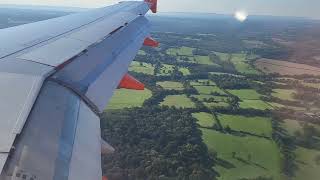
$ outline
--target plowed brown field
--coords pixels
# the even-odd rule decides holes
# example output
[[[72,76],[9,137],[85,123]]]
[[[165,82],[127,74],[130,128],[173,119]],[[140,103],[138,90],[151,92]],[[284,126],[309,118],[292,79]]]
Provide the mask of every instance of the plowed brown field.
[[[304,75],[302,74],[311,75],[320,75],[320,68],[311,66],[309,65],[294,63],[286,61],[282,61],[269,59],[260,59],[255,62],[255,66],[262,71],[269,74],[273,73],[277,73],[283,75]]]

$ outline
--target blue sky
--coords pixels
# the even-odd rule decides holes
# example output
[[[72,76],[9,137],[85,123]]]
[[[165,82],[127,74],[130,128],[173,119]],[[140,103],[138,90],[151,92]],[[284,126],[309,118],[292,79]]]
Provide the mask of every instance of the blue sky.
[[[233,13],[237,10],[244,10],[248,12],[248,14],[269,15],[280,16],[288,16],[311,17],[320,19],[320,0],[159,0],[159,12],[198,12],[221,13],[225,13],[229,14]],[[99,7],[112,4],[120,1],[118,0],[0,0],[0,4],[21,4],[44,5],[60,6],[83,7]]]

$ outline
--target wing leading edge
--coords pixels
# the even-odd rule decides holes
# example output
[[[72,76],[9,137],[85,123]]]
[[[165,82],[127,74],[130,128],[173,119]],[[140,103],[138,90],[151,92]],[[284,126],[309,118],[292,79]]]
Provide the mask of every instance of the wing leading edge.
[[[3,87],[0,96],[0,112],[3,117],[0,121],[0,179],[9,180],[28,179],[32,180],[45,179],[50,180],[101,179],[101,153],[113,152],[113,148],[101,139],[99,114],[103,111],[116,88],[127,72],[129,64],[134,58],[138,51],[150,36],[150,27],[149,22],[144,16],[150,9],[156,13],[156,0],[151,0],[124,2],[108,7],[40,22],[0,30],[0,39],[7,43],[0,46],[0,86]]]

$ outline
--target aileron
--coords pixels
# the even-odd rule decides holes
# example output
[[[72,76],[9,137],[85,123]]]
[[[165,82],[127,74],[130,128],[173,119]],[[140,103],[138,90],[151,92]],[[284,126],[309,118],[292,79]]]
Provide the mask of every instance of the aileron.
[[[0,98],[1,99],[0,106],[0,113],[2,117],[0,121],[1,124],[0,129],[0,152],[10,152],[16,134],[19,134],[24,123],[24,122],[29,114],[32,106],[38,93],[42,83],[42,81],[40,77],[9,73],[0,73],[0,85],[1,89]]]

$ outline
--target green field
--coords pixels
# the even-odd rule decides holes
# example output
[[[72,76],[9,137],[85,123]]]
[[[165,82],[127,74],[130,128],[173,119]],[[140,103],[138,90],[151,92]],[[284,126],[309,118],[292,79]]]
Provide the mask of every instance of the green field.
[[[115,92],[106,109],[121,109],[126,108],[141,107],[145,100],[151,97],[152,97],[152,93],[150,90],[146,89],[143,91],[135,90],[119,89],[115,91]]]
[[[298,111],[304,111],[307,109],[304,107],[299,107],[284,105],[278,103],[272,102],[268,102],[269,105],[273,107],[273,109],[279,109],[284,108],[293,110]]]
[[[222,159],[228,163],[223,163],[219,164],[214,168],[222,175],[217,179],[222,180],[236,180],[244,178],[251,179],[256,178],[260,176],[267,177],[271,177],[276,180],[280,180],[280,172],[281,158],[280,152],[276,144],[272,141],[261,138],[250,136],[243,137],[228,135],[230,134],[223,134],[213,130],[205,129],[200,128],[203,134],[203,141],[207,144],[209,151],[216,152],[218,153],[218,158]],[[233,158],[233,152],[235,152],[234,156]],[[224,164],[230,164],[228,165],[222,165]]]
[[[154,73],[154,68],[151,64],[147,63],[137,62],[138,61],[133,61],[130,66],[129,69],[129,71],[137,72],[138,73],[142,73],[150,75],[153,75]]]
[[[285,106],[289,109],[291,109],[297,111],[306,111],[306,108],[305,107],[301,107],[289,106]]]
[[[237,71],[244,74],[260,74],[260,72],[255,69],[249,64],[248,63],[246,59],[246,54],[233,54],[231,60],[231,61],[234,65]]]
[[[240,62],[234,61],[234,64],[237,71],[241,73],[248,74],[259,74],[259,72],[251,67],[249,64],[242,62]]]
[[[246,76],[233,74],[228,73],[216,72],[210,72],[210,74],[215,75],[228,75],[236,77],[244,77]]]
[[[297,170],[295,175],[297,175],[292,179],[297,180],[301,180],[305,179],[312,180],[319,180],[320,174],[320,163],[316,161],[316,157],[320,157],[320,152],[316,150],[307,149],[302,147],[298,147],[295,153],[297,157],[296,160],[298,166],[298,170]]]
[[[265,102],[261,100],[242,100],[240,103],[240,108],[245,109],[251,109],[249,108],[261,110],[273,109],[272,106],[271,106]]]
[[[299,123],[301,122],[294,120],[288,119],[284,119],[286,120],[283,120],[283,122],[281,122],[282,127],[290,134],[288,135],[295,136],[295,132],[299,131],[300,133],[302,130],[302,124]]]
[[[295,90],[287,89],[273,89],[273,91],[272,96],[276,97],[280,99],[286,100],[293,101],[295,100],[293,96],[294,92],[295,94],[296,92]]]
[[[191,80],[190,85],[195,86],[214,86],[217,84],[212,81],[207,79],[200,79],[196,81],[192,81]]]
[[[171,48],[167,50],[167,54],[169,55],[178,56],[176,55],[181,56],[193,56],[193,52],[194,48],[186,47],[183,47],[179,48]]]
[[[230,93],[234,95],[239,97],[242,100],[259,100],[261,96],[256,90],[252,89],[243,89],[239,90],[226,90]]]
[[[303,123],[296,120],[289,119],[285,119],[285,120],[282,121],[284,122],[281,122],[282,127],[290,134],[288,135],[295,136],[295,132],[299,132],[302,133],[303,131]],[[308,125],[312,125],[313,126],[320,131],[320,125],[319,125],[308,123]]]
[[[263,41],[251,40],[243,40],[242,42],[244,43],[246,47],[251,48],[261,48],[269,46],[267,45],[269,44],[265,44]]]
[[[221,96],[205,95],[193,95],[191,96],[196,98],[200,101],[205,101],[207,98],[207,100],[211,98],[215,99],[214,100],[214,101],[219,102],[227,102],[227,101],[229,98],[225,96]]]
[[[197,122],[201,127],[205,127],[209,128],[214,127],[212,126],[216,123],[215,122],[213,115],[209,114],[210,113],[201,112],[199,113],[193,113],[192,116],[198,120]]]
[[[190,96],[193,97],[197,99],[202,102],[205,106],[209,108],[223,107],[227,107],[231,106],[227,103],[228,97],[222,96],[217,96],[201,94],[202,95],[194,95]],[[214,102],[205,102],[210,99],[213,98],[214,100]]]
[[[218,65],[214,63],[210,60],[209,56],[195,56],[195,60],[197,64],[212,65]]]
[[[219,114],[218,117],[223,127],[229,127],[234,130],[247,132],[258,135],[269,137],[271,137],[272,131],[271,119],[270,118],[262,117],[248,117],[237,115],[233,115]]]
[[[229,56],[231,55],[227,53],[215,52],[215,53],[220,59],[222,61],[228,62],[231,56]]]
[[[195,106],[195,104],[185,95],[170,95],[168,96],[167,96],[161,104],[161,105],[166,106],[174,106],[178,108],[194,108]]]
[[[191,95],[191,97],[193,97],[199,100],[200,101],[204,101],[206,99],[213,98],[216,96],[208,95]]]
[[[194,57],[192,56],[176,56],[177,61],[180,62],[185,62],[192,63],[196,64],[197,63]]]
[[[301,84],[305,86],[306,87],[308,87],[320,89],[320,83],[308,83],[301,81]]]
[[[274,82],[276,81],[272,82],[275,83],[277,85],[288,85],[286,83],[280,82]]]
[[[180,67],[179,70],[184,76],[190,75],[191,74],[188,68]]]
[[[204,105],[209,108],[225,107],[229,107],[231,105],[226,102],[215,102],[209,103],[203,102]]]
[[[158,85],[167,90],[182,90],[184,89],[183,84],[179,82],[168,81],[165,81],[161,82],[157,82],[157,86]]]
[[[142,50],[139,50],[138,54],[141,55],[146,55],[146,52]]]
[[[210,95],[212,93],[218,93],[223,95],[226,94],[225,92],[218,87],[216,86],[194,86],[194,87],[198,92],[200,94],[205,94]]]
[[[163,64],[162,65],[162,66],[160,70],[160,73],[156,74],[159,76],[170,76],[172,73],[174,69],[174,66],[173,65]]]
[[[273,107],[273,109],[279,109],[287,107],[287,106],[277,103],[273,102],[268,102],[269,105]]]
[[[288,109],[290,109],[296,111],[306,111],[306,108],[304,107],[288,106],[285,107]]]
[[[180,62],[186,62],[195,64],[204,65],[209,65],[213,66],[220,67],[220,65],[215,63],[211,60],[209,56],[201,56],[195,55],[197,56],[178,56],[176,57],[179,63]]]

